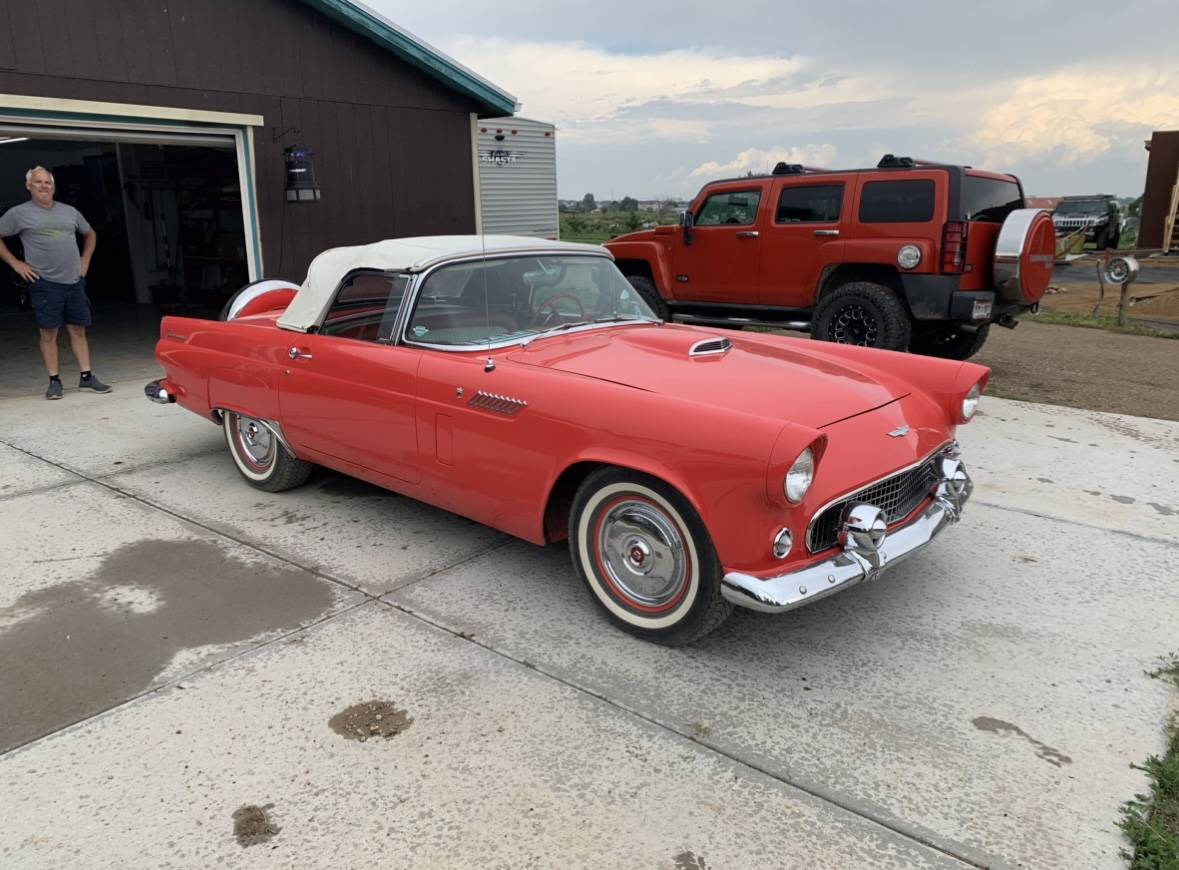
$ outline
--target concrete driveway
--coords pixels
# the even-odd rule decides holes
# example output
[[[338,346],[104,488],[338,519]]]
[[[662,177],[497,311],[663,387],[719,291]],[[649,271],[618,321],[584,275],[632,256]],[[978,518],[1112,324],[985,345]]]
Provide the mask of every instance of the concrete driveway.
[[[632,868],[1119,867],[1118,805],[1145,785],[1130,764],[1160,750],[1171,691],[1142,673],[1179,646],[1179,424],[991,399],[960,438],[979,487],[964,522],[882,580],[780,618],[742,612],[700,645],[671,651],[610,629],[579,586],[563,546],[543,550],[354,480],[319,472],[304,488],[275,496],[248,488],[231,466],[218,429],[177,408],[148,405],[136,380],[117,383],[114,394],[0,399],[0,807],[0,867],[493,867]]]

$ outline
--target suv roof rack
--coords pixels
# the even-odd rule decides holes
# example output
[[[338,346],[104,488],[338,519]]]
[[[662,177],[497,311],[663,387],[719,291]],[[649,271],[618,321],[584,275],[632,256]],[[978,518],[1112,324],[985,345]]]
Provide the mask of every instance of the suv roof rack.
[[[778,162],[774,167],[771,174],[775,176],[779,175],[802,174],[808,170],[801,164],[791,164],[784,162]]]
[[[912,168],[925,166],[940,167],[948,166],[943,162],[926,160],[907,156],[899,156],[889,153],[883,156],[878,163],[876,168],[883,169]],[[965,166],[961,168],[967,169],[971,167]]]

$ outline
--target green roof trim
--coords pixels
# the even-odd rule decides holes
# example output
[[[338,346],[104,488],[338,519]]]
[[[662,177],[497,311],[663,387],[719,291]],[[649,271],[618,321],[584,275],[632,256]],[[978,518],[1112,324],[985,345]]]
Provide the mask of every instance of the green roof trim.
[[[515,97],[494,85],[365,6],[350,0],[302,0],[308,5],[351,30],[363,36],[451,88],[481,103],[485,109],[478,114],[485,116],[513,115],[518,107]]]

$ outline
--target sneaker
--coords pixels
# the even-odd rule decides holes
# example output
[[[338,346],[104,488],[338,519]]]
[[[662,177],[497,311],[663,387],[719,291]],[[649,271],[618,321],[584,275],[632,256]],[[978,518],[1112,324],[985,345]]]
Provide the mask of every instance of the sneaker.
[[[53,400],[57,400],[62,399],[64,394],[63,389],[63,383],[59,380],[51,380],[45,395],[46,399]]]
[[[80,378],[79,385],[79,390],[90,390],[97,393],[106,393],[110,392],[112,388],[108,385],[100,381],[95,375],[92,374],[88,377]]]

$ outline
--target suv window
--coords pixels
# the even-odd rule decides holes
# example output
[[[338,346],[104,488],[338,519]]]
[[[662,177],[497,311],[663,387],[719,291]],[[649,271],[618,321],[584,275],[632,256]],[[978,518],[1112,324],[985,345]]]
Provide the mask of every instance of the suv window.
[[[1019,186],[1016,182],[965,175],[962,191],[962,208],[965,219],[969,221],[984,221],[1003,223],[1011,212],[1023,207],[1023,199]]]
[[[932,219],[934,211],[935,182],[929,179],[865,182],[861,196],[859,220],[865,223],[909,223],[926,222]]]
[[[391,342],[395,320],[408,284],[408,275],[389,275],[382,272],[360,271],[348,275],[341,284],[319,330],[320,334],[360,340],[387,343]]]
[[[842,184],[825,185],[787,186],[781,192],[775,216],[775,223],[792,223],[835,222],[839,220],[844,188]]]
[[[755,223],[761,195],[760,189],[748,191],[727,191],[715,193],[709,196],[697,214],[693,222],[697,226],[738,225],[750,225]]]

